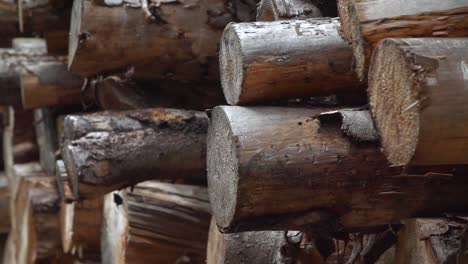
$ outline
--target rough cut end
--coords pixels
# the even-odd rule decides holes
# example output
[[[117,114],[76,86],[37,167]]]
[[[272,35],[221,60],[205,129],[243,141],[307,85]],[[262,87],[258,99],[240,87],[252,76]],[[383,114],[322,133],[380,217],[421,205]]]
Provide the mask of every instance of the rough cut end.
[[[355,63],[355,69],[359,79],[362,81],[365,81],[367,77],[366,74],[367,73],[366,66],[366,54],[364,49],[364,45],[361,32],[361,27],[357,11],[355,7],[352,3],[348,1],[347,8],[347,18],[343,30],[349,33],[344,34],[346,39],[350,37],[353,48],[353,51]]]
[[[338,5],[338,12],[340,19],[341,24],[340,28],[340,32],[342,36],[347,42],[351,43],[352,37],[350,31],[349,19],[348,14],[348,4],[349,0],[338,0],[337,7]]]
[[[243,57],[240,40],[237,34],[235,24],[231,24],[227,25],[221,38],[221,43],[219,55],[220,65],[220,74],[221,84],[226,101],[232,105],[238,105],[242,88],[243,78]]]
[[[238,182],[238,170],[239,162],[237,156],[237,149],[235,140],[231,128],[229,120],[224,107],[216,107],[212,113],[211,124],[208,131],[207,142],[207,159],[208,181],[210,202],[213,214],[219,227],[224,230],[228,229],[232,224],[236,210]]]
[[[71,250],[73,245],[73,226],[74,212],[75,204],[73,203],[65,204],[67,203],[63,203],[61,204],[60,213],[60,218],[62,247],[64,252],[69,254]]]
[[[68,59],[68,69],[72,69],[75,54],[77,50],[79,44],[80,38],[79,36],[81,32],[81,20],[83,13],[83,7],[84,9],[83,1],[85,0],[75,0],[73,4],[71,17],[70,28],[69,40]]]
[[[418,103],[418,85],[415,81],[416,76],[411,68],[411,62],[406,56],[398,40],[394,39],[386,39],[379,44],[374,53],[371,63],[369,73],[369,95],[370,105],[377,128],[380,133],[381,141],[385,153],[389,161],[395,165],[405,165],[410,162],[415,151],[418,142],[419,126],[419,116],[420,106]]]
[[[103,220],[101,228],[101,251],[103,264],[121,264],[126,263],[126,254],[128,235],[128,230],[129,226],[128,219],[128,211],[126,202],[118,207],[114,201],[114,193],[118,194],[126,200],[124,191],[115,191],[104,196],[103,215]]]

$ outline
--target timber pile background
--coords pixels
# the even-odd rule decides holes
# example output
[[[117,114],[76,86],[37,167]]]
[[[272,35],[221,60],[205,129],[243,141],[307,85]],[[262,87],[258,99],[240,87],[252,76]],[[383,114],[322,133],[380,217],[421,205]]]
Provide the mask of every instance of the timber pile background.
[[[7,264],[148,264],[250,264],[389,264],[395,263],[468,264],[468,0],[59,0],[0,0],[0,211],[0,262]]]

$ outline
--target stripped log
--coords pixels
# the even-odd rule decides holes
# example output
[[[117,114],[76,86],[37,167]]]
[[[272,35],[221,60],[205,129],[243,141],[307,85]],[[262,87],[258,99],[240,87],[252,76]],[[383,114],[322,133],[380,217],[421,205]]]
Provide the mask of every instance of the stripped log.
[[[60,224],[62,247],[64,252],[74,256],[78,259],[86,263],[91,262],[101,263],[101,256],[100,251],[101,247],[100,243],[101,235],[100,231],[101,229],[103,209],[103,197],[99,197],[95,199],[71,203],[62,203],[60,210]]]
[[[159,179],[165,181],[179,181],[189,183],[206,184],[206,134],[209,120],[204,112],[169,109],[148,109],[143,110],[120,112],[105,112],[88,115],[66,117],[64,124],[64,138],[66,142],[62,150],[63,158],[73,190],[73,195],[78,198],[89,198],[101,195],[120,188],[133,185],[148,179]]]
[[[429,263],[439,264],[446,263],[466,263],[461,260],[466,260],[467,255],[466,251],[468,246],[465,241],[467,236],[467,227],[466,220],[461,219],[457,220],[444,219],[440,218],[418,218],[405,221],[405,224],[402,229],[398,234],[398,242],[396,246],[395,263],[406,263],[410,264]]]
[[[81,103],[81,88],[83,85],[83,79],[70,73],[65,63],[54,61],[49,62],[27,63],[22,64],[27,69],[20,74],[20,81],[22,105],[24,109],[29,109],[43,107],[71,105],[76,105]]]
[[[149,181],[137,185],[132,192],[123,195],[112,193],[106,196],[102,237],[103,263],[121,264],[126,263],[146,263],[150,262],[159,263],[205,263],[206,257],[206,249],[210,218],[210,213],[207,190],[203,187],[161,183]]]
[[[371,109],[382,140],[383,149],[390,162],[397,165],[406,164],[422,164],[426,165],[441,164],[468,164],[468,120],[466,116],[468,109],[468,92],[467,88],[468,66],[468,40],[459,38],[443,39],[428,38],[424,39],[386,39],[376,48],[369,77],[369,93]]]
[[[436,2],[429,0],[398,0],[394,1],[378,0],[346,0],[341,4],[348,5],[340,10],[340,16],[345,23],[345,25],[342,29],[346,39],[351,40],[353,45],[356,68],[359,77],[364,80],[367,76],[367,72],[372,52],[380,40],[387,38],[418,37],[468,37],[468,2],[461,0],[449,0],[440,2]]]
[[[16,252],[16,257],[17,263],[34,263],[56,258],[62,254],[59,225],[59,197],[56,190],[54,177],[48,176],[40,171],[33,175],[29,174],[25,175],[18,173],[19,180],[18,187],[12,208],[13,216],[12,221],[16,221],[17,225],[13,230]]]
[[[298,229],[310,224],[325,224],[333,230],[338,226],[350,230],[397,222],[406,218],[421,215],[440,215],[446,212],[465,211],[468,203],[463,197],[468,190],[467,168],[447,166],[420,168],[409,168],[390,166],[378,146],[378,137],[367,111],[344,110],[325,113],[319,109],[273,107],[251,107],[221,106],[213,110],[211,124],[208,132],[207,149],[208,183],[212,210],[218,225],[225,232],[236,232],[253,230]]]
[[[304,96],[321,95],[327,95],[339,93],[350,93],[363,90],[355,74],[352,64],[352,48],[338,35],[339,19],[325,18],[321,19],[278,21],[274,22],[262,22],[231,24],[226,27],[222,37],[220,52],[221,83],[226,100],[230,105],[286,98],[296,98]]]
[[[124,69],[130,66],[135,66],[134,75],[138,78],[163,78],[183,80],[200,80],[207,79],[218,80],[218,60],[216,55],[220,36],[225,25],[232,21],[241,19],[253,20],[250,13],[255,10],[255,3],[251,6],[236,6],[240,2],[246,3],[250,1],[232,1],[233,8],[228,8],[228,0],[207,0],[187,2],[183,4],[177,4],[166,2],[156,2],[152,5],[141,7],[139,1],[116,1],[117,3],[107,6],[91,0],[74,1],[71,24],[69,48],[69,67],[71,71],[83,76],[94,76],[112,70]],[[128,4],[133,5],[137,8],[128,8]]]
[[[207,252],[207,264],[229,264],[246,263],[267,264],[274,263],[278,264],[285,263],[292,263],[302,264],[310,263],[319,264],[325,262],[316,250],[308,249],[303,247],[304,236],[302,232],[296,231],[270,231],[242,232],[234,234],[224,234],[219,231],[213,218],[210,225]]]
[[[274,21],[279,20],[298,19],[302,19],[318,17],[323,17],[322,13],[311,1],[305,0],[261,0],[259,3],[257,8],[256,21]]]

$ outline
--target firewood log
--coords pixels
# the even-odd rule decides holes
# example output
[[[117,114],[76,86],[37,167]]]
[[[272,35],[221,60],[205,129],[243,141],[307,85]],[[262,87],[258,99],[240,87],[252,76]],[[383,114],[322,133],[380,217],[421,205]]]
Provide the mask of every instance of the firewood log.
[[[9,233],[11,229],[10,210],[10,198],[11,200],[10,192],[8,186],[8,180],[7,176],[3,173],[0,173],[0,217],[1,215],[0,222],[0,233],[3,234]]]
[[[439,218],[418,218],[405,221],[405,224],[398,234],[398,243],[396,244],[395,263],[406,263],[410,264],[429,263],[441,264],[442,263],[466,263],[462,261],[463,258],[466,262],[466,254],[467,246],[466,242],[467,232],[467,223],[465,219],[454,220]]]
[[[87,200],[71,203],[62,203],[60,209],[60,224],[62,247],[64,252],[68,254],[73,255],[78,259],[88,262],[93,261],[99,263],[101,262],[100,246],[101,238],[101,229],[103,209],[103,197],[99,197],[92,200]]]
[[[352,41],[358,76],[362,79],[367,78],[367,72],[372,52],[380,40],[387,38],[418,37],[468,37],[468,2],[461,0],[449,0],[440,2],[436,2],[429,0],[397,0],[393,1],[379,0],[345,0],[341,5],[348,5],[344,8],[341,8],[340,16],[345,23],[342,28],[345,38]]]
[[[463,166],[418,167],[410,168],[391,166],[379,149],[378,136],[374,128],[368,111],[348,110],[325,112],[320,109],[274,107],[252,107],[220,106],[213,109],[207,141],[207,156],[208,184],[212,210],[218,225],[225,232],[284,229],[293,230],[316,224],[331,229],[350,230],[398,222],[402,219],[423,215],[440,215],[446,212],[466,211],[468,202],[463,198],[468,189],[467,167]]]
[[[466,117],[468,110],[468,92],[467,88],[468,66],[468,39],[454,38],[447,39],[427,38],[419,39],[386,39],[376,48],[369,77],[369,93],[371,109],[382,140],[383,149],[390,162],[396,165],[417,164],[429,165],[440,164],[468,164],[468,158],[468,121]]]
[[[74,196],[78,198],[89,198],[101,195],[120,188],[133,185],[148,179],[157,179],[175,182],[180,181],[188,183],[206,184],[206,134],[209,120],[204,112],[170,109],[148,109],[143,110],[116,112],[104,112],[79,116],[67,116],[64,122],[64,136],[65,142],[62,152],[63,158],[73,190]]]
[[[265,231],[243,232],[231,234],[224,234],[219,231],[213,218],[210,225],[207,252],[207,264],[226,264],[249,263],[263,264],[278,263],[294,263],[301,264],[312,263],[316,264],[325,263],[322,258],[316,250],[308,249],[302,247],[303,233],[299,231]]]
[[[322,13],[311,1],[305,0],[263,0],[259,2],[257,9],[256,21],[274,21],[278,20],[299,19],[311,18],[318,17],[323,17]]]
[[[141,1],[120,1],[115,5],[108,5],[91,0],[74,1],[71,24],[69,48],[69,67],[73,73],[85,76],[93,76],[114,70],[134,66],[134,77],[139,78],[145,78],[150,79],[163,78],[183,80],[218,80],[218,63],[217,52],[220,36],[225,25],[232,21],[240,19],[252,20],[250,13],[255,10],[255,3],[249,8],[235,6],[238,1],[217,0],[177,3],[173,2]]]
[[[221,39],[220,58],[221,83],[226,100],[230,105],[287,98],[294,98],[317,95],[326,95],[349,92],[364,91],[355,74],[352,63],[352,48],[338,35],[339,19],[324,18],[320,19],[278,21],[274,22],[261,22],[230,24],[226,28]]]
[[[207,188],[184,185],[171,184],[148,181],[137,185],[132,192],[125,194],[115,192],[106,196],[104,206],[102,241],[103,263],[119,264],[124,263],[205,263],[210,216]]]

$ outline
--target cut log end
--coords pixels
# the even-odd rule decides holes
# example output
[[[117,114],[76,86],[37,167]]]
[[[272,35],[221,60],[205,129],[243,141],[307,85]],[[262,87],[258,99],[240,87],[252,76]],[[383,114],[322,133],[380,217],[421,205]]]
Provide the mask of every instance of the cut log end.
[[[371,64],[372,70],[369,75],[369,91],[370,103],[376,124],[381,135],[385,153],[390,162],[397,165],[408,164],[413,156],[417,146],[419,130],[419,114],[420,104],[418,104],[418,76],[411,67],[411,63],[399,44],[399,41],[394,39],[386,39],[380,43],[373,57]]]
[[[74,1],[73,4],[71,17],[71,21],[69,38],[68,61],[68,68],[72,70],[74,58],[79,45],[81,32],[81,20],[84,7],[83,6],[83,1]]]
[[[234,218],[234,214],[236,210],[238,182],[238,170],[239,162],[237,156],[235,139],[233,138],[229,120],[223,107],[217,107],[213,110],[211,122],[217,125],[211,125],[208,132],[207,149],[208,177],[208,182],[211,208],[218,225],[222,229],[228,229]]]
[[[355,63],[355,70],[359,79],[362,81],[365,81],[367,76],[366,75],[367,71],[366,64],[366,58],[365,49],[362,36],[361,29],[360,21],[355,6],[348,4],[346,9],[342,9],[347,11],[347,15],[342,15],[342,17],[345,17],[345,24],[342,23],[342,32],[350,32],[342,34],[347,41],[351,41],[353,48]]]
[[[338,12],[341,24],[340,31],[340,32],[345,40],[350,43],[351,41],[351,37],[348,33],[350,32],[349,28],[350,28],[348,13],[348,4],[349,0],[338,0],[337,2]]]
[[[219,57],[220,65],[221,84],[226,99],[229,104],[234,105],[239,104],[242,89],[243,77],[243,60],[240,39],[235,29],[236,25],[234,24],[229,24],[225,29],[221,38],[221,44]]]

